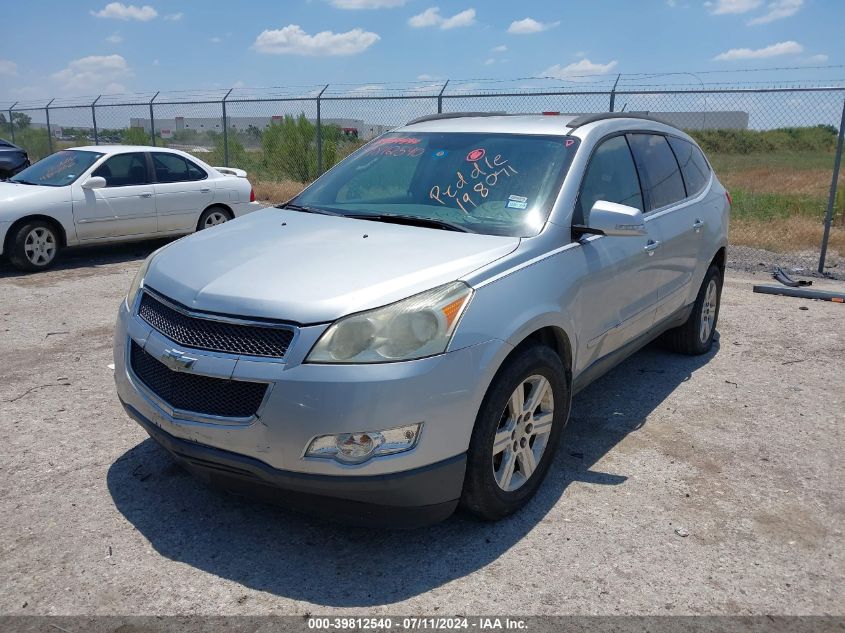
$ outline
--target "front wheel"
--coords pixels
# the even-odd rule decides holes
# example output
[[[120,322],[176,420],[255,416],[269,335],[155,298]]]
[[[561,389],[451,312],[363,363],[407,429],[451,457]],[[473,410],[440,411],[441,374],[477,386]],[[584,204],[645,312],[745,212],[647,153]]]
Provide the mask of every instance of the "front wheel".
[[[569,392],[563,365],[557,354],[547,346],[535,345],[519,350],[506,364],[493,381],[484,399],[474,427],[467,458],[467,466],[461,505],[475,515],[486,520],[496,520],[515,512],[532,498],[542,482],[554,456],[559,436],[565,424],[569,406]]]
[[[13,266],[23,271],[40,271],[48,268],[56,261],[60,248],[60,242],[57,230],[53,224],[42,220],[34,220],[21,226],[11,235],[9,243],[9,258]]]

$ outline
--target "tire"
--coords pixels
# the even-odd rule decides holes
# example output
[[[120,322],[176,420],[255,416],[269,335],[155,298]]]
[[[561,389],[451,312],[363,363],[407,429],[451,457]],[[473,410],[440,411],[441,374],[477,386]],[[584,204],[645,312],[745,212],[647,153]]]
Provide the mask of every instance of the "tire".
[[[524,348],[511,357],[495,377],[481,405],[470,442],[461,506],[477,517],[486,520],[498,520],[518,510],[534,496],[542,482],[553,459],[560,434],[567,421],[569,406],[569,391],[564,367],[558,355],[549,347],[537,344]],[[525,413],[538,389],[543,389],[543,381],[552,400],[544,397],[528,420]],[[511,413],[523,403],[520,421]],[[532,460],[535,465],[526,479],[524,469]],[[523,395],[520,402],[518,395],[518,387]]]
[[[197,225],[197,231],[198,231],[227,222],[233,218],[232,213],[222,206],[212,206],[205,210],[201,215]]]
[[[58,257],[61,246],[59,231],[54,224],[43,220],[33,220],[22,225],[11,235],[7,244],[9,248],[9,259],[13,266],[20,270],[32,272],[45,270],[51,267]]]
[[[684,324],[663,334],[662,339],[664,346],[672,351],[688,355],[699,355],[707,353],[712,346],[718,320],[723,279],[721,271],[717,266],[711,265],[707,272],[700,288],[690,316]]]

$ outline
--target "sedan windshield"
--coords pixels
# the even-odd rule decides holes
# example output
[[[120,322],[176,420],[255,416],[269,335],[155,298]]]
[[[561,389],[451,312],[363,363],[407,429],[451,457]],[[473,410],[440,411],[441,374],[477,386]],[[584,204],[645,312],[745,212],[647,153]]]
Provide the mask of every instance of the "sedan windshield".
[[[579,143],[574,137],[479,133],[398,133],[387,134],[370,143],[338,165],[291,201],[291,207],[302,210],[389,221],[397,219],[432,227],[508,236],[529,236],[537,234],[544,224]]]
[[[65,186],[74,182],[98,159],[104,154],[96,152],[73,150],[66,150],[57,152],[41,160],[12,177],[11,181],[25,184],[55,186]]]

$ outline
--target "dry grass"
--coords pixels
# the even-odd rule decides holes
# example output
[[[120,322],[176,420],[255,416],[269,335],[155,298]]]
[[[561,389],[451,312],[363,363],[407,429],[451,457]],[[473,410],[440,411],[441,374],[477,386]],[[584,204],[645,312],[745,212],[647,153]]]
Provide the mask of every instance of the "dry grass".
[[[831,180],[831,170],[818,169],[796,170],[784,167],[774,167],[764,166],[758,168],[740,171],[719,173],[720,180],[728,190],[739,189],[754,193],[771,193],[793,195],[803,195],[826,198],[829,192]]]
[[[279,204],[288,201],[299,193],[306,185],[296,181],[289,180],[279,181],[261,180],[257,178],[251,178],[257,201],[264,203],[275,204]]]
[[[775,218],[768,220],[762,220],[758,218],[732,218],[730,230],[730,243],[738,245],[750,246],[778,252],[789,252],[820,249],[823,233],[823,225],[819,220],[804,216],[793,216],[784,218]],[[836,253],[840,256],[845,256],[845,228],[838,226],[832,226],[829,241],[829,252]]]

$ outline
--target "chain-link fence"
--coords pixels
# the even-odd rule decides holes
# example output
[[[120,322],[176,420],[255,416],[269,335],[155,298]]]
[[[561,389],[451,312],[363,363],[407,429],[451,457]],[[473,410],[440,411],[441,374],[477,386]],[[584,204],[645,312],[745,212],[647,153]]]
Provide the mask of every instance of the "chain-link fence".
[[[184,91],[8,103],[0,111],[0,134],[26,149],[33,161],[63,148],[118,143],[169,147],[184,150],[213,165],[246,169],[260,199],[271,203],[286,200],[328,168],[371,139],[414,118],[437,113],[472,112],[584,114],[609,111],[646,113],[688,131],[703,146],[721,179],[733,194],[732,241],[772,249],[818,248],[827,221],[830,246],[845,257],[845,193],[832,193],[833,172],[845,103],[845,86],[710,86],[703,83],[672,87],[635,84],[619,77],[613,85],[565,85],[545,80],[496,81],[494,88],[482,81],[429,81],[384,85],[320,85],[254,90]]]

